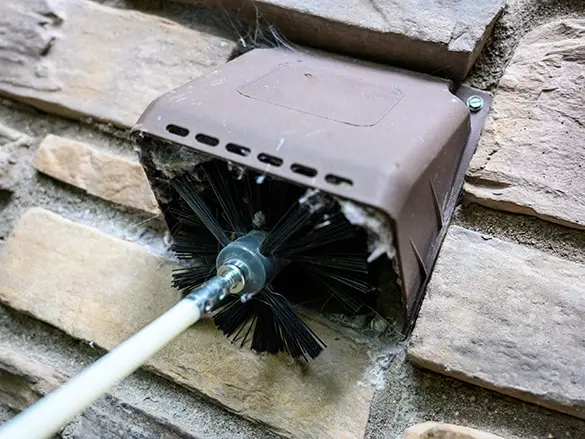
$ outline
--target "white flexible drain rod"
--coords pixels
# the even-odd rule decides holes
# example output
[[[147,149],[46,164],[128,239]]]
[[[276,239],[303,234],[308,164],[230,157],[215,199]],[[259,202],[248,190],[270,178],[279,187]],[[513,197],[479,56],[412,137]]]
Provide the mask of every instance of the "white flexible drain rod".
[[[144,362],[172,340],[201,318],[203,314],[210,311],[229,294],[241,291],[245,284],[245,277],[237,266],[227,265],[218,269],[218,275],[195,290],[179,302],[171,309],[59,388],[49,394],[4,424],[0,428],[0,439],[41,439],[50,438],[75,416],[140,367]]]

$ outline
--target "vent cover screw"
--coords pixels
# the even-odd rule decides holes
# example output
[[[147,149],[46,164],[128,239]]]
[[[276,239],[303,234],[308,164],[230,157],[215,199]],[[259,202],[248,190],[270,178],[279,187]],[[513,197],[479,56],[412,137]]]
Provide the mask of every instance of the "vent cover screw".
[[[466,104],[470,111],[474,113],[479,112],[483,107],[484,103],[483,99],[480,96],[474,95],[467,99]]]

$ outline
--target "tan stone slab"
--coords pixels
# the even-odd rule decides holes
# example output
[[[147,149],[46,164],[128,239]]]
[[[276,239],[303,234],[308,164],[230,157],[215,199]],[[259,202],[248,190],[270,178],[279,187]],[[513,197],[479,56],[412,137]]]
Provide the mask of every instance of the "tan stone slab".
[[[505,5],[505,0],[460,0],[456,2],[446,2],[438,0],[413,1],[395,0],[355,0],[333,1],[295,0],[256,0],[252,2],[245,0],[181,0],[193,3],[205,3],[230,8],[254,24],[257,19],[257,11],[286,38],[305,45],[392,64],[398,64],[439,75],[461,80],[466,76],[488,39],[495,23]]]
[[[562,259],[533,249],[487,237],[458,227],[451,227],[443,246],[415,327],[408,357],[417,365],[534,403],[585,419],[585,266]]]
[[[110,350],[168,309],[179,299],[179,294],[170,287],[171,270],[175,267],[136,244],[105,235],[91,228],[74,223],[46,210],[33,208],[23,216],[6,242],[0,260],[0,300],[18,310],[32,315],[57,327],[76,338],[94,342]],[[265,423],[284,436],[303,438],[362,438],[365,432],[373,391],[360,383],[368,363],[367,349],[348,340],[336,332],[316,323],[309,322],[328,347],[320,357],[305,367],[273,356],[260,356],[229,342],[208,319],[198,323],[164,349],[148,363],[149,369],[186,387],[198,391],[244,417]]]
[[[488,207],[537,216],[550,221],[582,229],[585,227],[585,92],[585,19],[563,19],[541,26],[526,35],[518,47],[496,91],[491,113],[471,164],[465,189],[468,199]]]
[[[33,160],[33,165],[38,171],[84,190],[93,195],[109,201],[159,215],[159,209],[143,169],[139,163],[124,159],[117,156],[100,151],[88,145],[65,138],[49,134],[42,142]]]
[[[181,26],[168,20],[134,11],[112,8],[87,0],[70,0],[63,2],[50,2],[46,0],[3,0],[0,4],[0,28],[5,30],[0,36],[0,57],[3,61],[0,71],[0,94],[7,95],[47,111],[74,118],[89,117],[123,127],[131,127],[151,101],[160,95],[211,70],[226,61],[235,47],[231,41]]]
[[[501,437],[482,431],[462,426],[451,424],[442,424],[435,422],[424,422],[426,423],[417,424],[409,428],[404,432],[403,439],[505,439]]]

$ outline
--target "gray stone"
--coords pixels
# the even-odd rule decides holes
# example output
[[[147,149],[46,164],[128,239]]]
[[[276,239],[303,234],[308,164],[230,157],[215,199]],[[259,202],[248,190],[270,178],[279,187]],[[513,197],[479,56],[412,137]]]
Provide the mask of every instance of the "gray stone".
[[[157,203],[151,190],[142,166],[136,161],[127,160],[114,155],[103,152],[89,145],[54,135],[49,135],[42,141],[33,161],[34,167],[39,171],[86,191],[91,194],[112,202],[158,215],[160,213]]]
[[[426,423],[417,424],[408,428],[403,435],[403,439],[504,439],[500,436],[497,436],[486,432],[458,425],[448,424],[442,424],[435,422],[424,422]]]
[[[16,161],[12,155],[4,151],[0,150],[0,190],[12,191],[16,185],[18,177],[18,175],[15,171],[15,167]]]
[[[157,438],[174,439],[195,439],[193,436],[167,423],[154,419],[131,405],[122,403],[112,396],[108,395],[80,414],[64,427],[59,437],[70,439],[153,439]],[[65,382],[67,377],[53,368],[44,364],[40,361],[18,350],[0,346],[0,403],[4,404],[13,410],[20,411],[30,406],[39,399]]]
[[[106,401],[99,401],[76,417],[72,422],[66,425],[61,434],[64,439],[187,439],[199,439],[198,437],[177,428],[169,422],[159,422],[131,405],[122,403],[108,396]]]
[[[43,110],[74,118],[87,117],[125,127],[132,126],[151,101],[160,95],[211,70],[228,59],[236,45],[228,40],[181,26],[168,20],[138,12],[107,7],[87,0],[70,0],[66,2],[54,2],[47,0],[8,0],[0,3],[0,59],[4,60],[0,74],[0,93],[25,102]]]
[[[466,79],[466,83],[473,87],[485,90],[495,90],[521,39],[529,32],[536,27],[559,18],[573,17],[577,18],[585,16],[585,2],[578,0],[506,0],[506,6],[494,27],[488,42],[475,63],[472,70]]]
[[[16,412],[12,409],[4,404],[0,403],[0,423],[4,423],[5,422],[11,418],[16,415]],[[59,439],[61,439],[60,436]]]
[[[74,223],[46,210],[34,208],[24,215],[5,244],[0,259],[0,300],[8,305],[57,327],[76,338],[92,342],[106,349],[112,349],[175,304],[181,295],[170,286],[171,272],[176,266],[134,244],[102,234],[94,229]],[[328,347],[319,358],[307,365],[292,363],[281,357],[256,355],[248,348],[233,344],[216,328],[210,319],[205,319],[189,329],[146,363],[148,369],[183,386],[203,394],[242,416],[267,424],[271,429],[286,437],[311,438],[362,438],[365,432],[373,390],[364,383],[369,363],[368,349],[349,340],[337,332],[315,322],[307,321]]]
[[[339,2],[333,1],[291,0],[259,0],[252,3],[239,0],[224,1],[219,4],[239,11],[242,16],[256,20],[255,6],[267,21],[272,24],[286,37],[301,44],[394,64],[398,64],[459,80],[465,77],[485,44],[497,19],[505,4],[504,0],[462,0],[455,2],[445,2],[437,0],[417,0],[413,1],[389,0],[355,0]],[[217,0],[205,0],[206,3],[217,4]]]
[[[8,145],[18,144],[18,146],[27,146],[31,139],[26,136],[25,134],[20,132],[1,123],[0,124],[0,146],[10,146]]]
[[[583,177],[585,167],[585,102],[585,19],[565,19],[552,22],[535,29],[523,39],[499,84],[489,119],[472,162],[465,187],[467,199],[488,207],[537,216],[543,219],[585,230],[585,181]]]
[[[134,436],[126,435],[121,438],[148,437],[147,433],[157,433],[159,439],[179,437],[183,438],[260,439],[277,439],[276,435],[267,432],[265,427],[249,422],[202,397],[165,379],[143,371],[138,371],[110,390],[106,396],[100,399],[68,424],[63,435],[64,439],[78,438],[88,439],[90,432],[101,439],[116,437],[110,431],[119,429],[123,432],[136,432]],[[19,357],[27,367],[14,374],[22,378],[25,372],[27,377],[21,381],[24,386],[31,386],[46,380],[45,371],[56,371],[63,376],[74,376],[99,358],[104,353],[93,345],[76,340],[54,327],[0,305],[0,337],[4,351],[11,354],[0,367],[0,372],[13,363]],[[0,380],[0,424],[17,413],[3,413],[2,382]],[[29,372],[33,365],[42,365],[42,374]],[[98,436],[102,423],[107,427],[103,435]],[[0,353],[0,359],[7,357]],[[90,418],[97,419],[94,424]]]
[[[4,346],[0,348],[0,401],[15,410],[22,410],[30,406],[40,398],[60,385],[64,383],[67,377],[51,368],[31,358],[27,358],[14,350]]]
[[[446,238],[417,321],[408,355],[410,360],[420,366],[578,417],[585,418],[585,340],[582,335],[585,324],[585,266],[535,250],[502,241],[452,226]]]
[[[20,147],[29,148],[32,139],[24,134],[0,123],[0,190],[8,191],[12,192],[15,188],[21,176],[23,164],[20,158],[21,154]]]

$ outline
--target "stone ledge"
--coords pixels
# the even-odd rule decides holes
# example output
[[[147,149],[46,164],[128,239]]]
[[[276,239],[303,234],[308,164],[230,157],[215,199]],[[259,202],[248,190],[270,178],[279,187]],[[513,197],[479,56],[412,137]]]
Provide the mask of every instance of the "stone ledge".
[[[33,161],[34,167],[39,171],[52,177],[77,187],[89,193],[102,199],[157,215],[160,214],[157,203],[151,190],[143,169],[138,161],[134,162],[100,151],[88,145],[68,139],[53,135],[49,135],[42,141]]]
[[[419,366],[575,416],[585,419],[585,346],[583,342],[583,329],[585,325],[585,266],[564,260],[536,250],[505,242],[457,227],[451,227],[443,246],[414,330],[407,357]]]
[[[0,3],[1,25],[7,28],[0,38],[0,59],[6,60],[0,73],[0,93],[29,104],[45,111],[77,119],[85,117],[127,128],[132,126],[151,101],[160,95],[201,75],[226,62],[236,45],[231,41],[181,26],[168,20],[142,13],[103,6],[88,0],[72,0],[56,3],[43,0],[6,0]]]
[[[442,424],[435,422],[425,422],[408,428],[403,435],[403,439],[504,439],[504,438],[479,430],[452,424]]]
[[[170,439],[196,439],[191,435],[182,431],[175,426],[165,424],[130,405],[124,404],[109,394],[81,413],[63,428],[61,436],[73,439],[96,439],[105,438],[144,439],[164,437]],[[44,364],[38,360],[16,349],[5,347],[0,347],[0,402],[14,410],[20,411],[25,409],[66,381],[68,377],[51,367]]]
[[[185,2],[202,3],[229,8],[254,24],[256,20],[256,6],[263,17],[290,40],[309,46],[362,58],[406,67],[461,81],[468,73],[489,37],[493,27],[505,4],[504,0],[464,0],[447,4],[436,0],[426,1],[423,8],[418,2],[356,0],[341,2],[317,2],[310,0],[258,0],[253,3],[240,0],[181,0]]]
[[[563,19],[539,27],[527,34],[518,47],[500,82],[478,149],[471,163],[465,188],[467,200],[492,208],[536,216],[549,221],[585,230],[585,178],[585,150],[579,146],[585,144],[585,126],[583,120],[585,77],[585,19]]]
[[[29,358],[14,350],[4,346],[0,346],[0,401],[15,410],[23,410],[34,403],[43,396],[62,384],[66,381],[67,377],[59,372],[31,358]]]
[[[53,325],[76,338],[93,342],[110,350],[168,309],[179,299],[179,294],[170,287],[171,270],[175,267],[136,244],[110,237],[90,228],[76,224],[46,210],[34,208],[24,215],[5,244],[0,260],[0,300],[12,307]],[[153,372],[203,394],[241,416],[267,424],[271,429],[286,437],[311,438],[362,438],[365,432],[373,390],[360,383],[369,363],[367,349],[346,339],[338,333],[316,323],[309,322],[328,347],[318,359],[307,366],[291,364],[278,357],[256,355],[249,350],[230,343],[208,319],[192,327],[149,361],[146,367]]]

